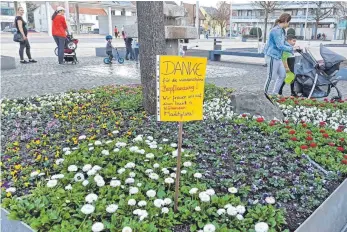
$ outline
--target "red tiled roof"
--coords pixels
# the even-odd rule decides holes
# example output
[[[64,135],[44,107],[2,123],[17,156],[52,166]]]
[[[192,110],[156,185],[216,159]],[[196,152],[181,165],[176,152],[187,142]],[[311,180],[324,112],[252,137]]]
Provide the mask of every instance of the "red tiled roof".
[[[100,8],[93,8],[79,7],[79,12],[80,14],[93,15],[101,15],[106,16],[107,14],[104,9]],[[65,7],[66,6],[62,3],[51,3],[51,5],[54,10],[59,6]],[[69,13],[75,13],[75,7],[74,7],[70,5],[69,9]]]

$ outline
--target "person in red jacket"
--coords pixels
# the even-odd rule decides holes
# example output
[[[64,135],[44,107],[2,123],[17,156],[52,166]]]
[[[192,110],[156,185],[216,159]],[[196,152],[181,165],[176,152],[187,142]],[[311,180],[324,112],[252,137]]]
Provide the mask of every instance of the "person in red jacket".
[[[58,58],[59,64],[63,64],[64,56],[64,52],[66,37],[67,24],[64,16],[65,10],[64,8],[59,6],[56,10],[52,16],[52,34],[55,41],[58,47]]]

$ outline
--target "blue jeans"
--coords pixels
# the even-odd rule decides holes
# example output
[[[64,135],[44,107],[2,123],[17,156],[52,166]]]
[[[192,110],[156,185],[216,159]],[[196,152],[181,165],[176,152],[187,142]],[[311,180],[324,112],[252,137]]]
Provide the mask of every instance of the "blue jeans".
[[[58,58],[59,64],[62,64],[64,61],[64,54],[65,42],[66,38],[65,37],[53,36],[56,43],[58,47]]]
[[[135,55],[134,53],[135,57],[135,61],[138,62],[139,50],[139,48],[134,48],[134,51]]]

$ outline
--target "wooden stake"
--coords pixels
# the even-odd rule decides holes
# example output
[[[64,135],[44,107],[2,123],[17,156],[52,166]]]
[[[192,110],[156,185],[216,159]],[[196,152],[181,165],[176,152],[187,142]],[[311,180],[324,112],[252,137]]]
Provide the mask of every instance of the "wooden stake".
[[[177,212],[178,210],[178,203],[179,189],[179,185],[181,170],[180,172],[181,166],[181,158],[182,142],[183,124],[183,122],[179,122],[178,140],[178,144],[177,161],[176,172],[175,187],[174,206],[174,211]]]

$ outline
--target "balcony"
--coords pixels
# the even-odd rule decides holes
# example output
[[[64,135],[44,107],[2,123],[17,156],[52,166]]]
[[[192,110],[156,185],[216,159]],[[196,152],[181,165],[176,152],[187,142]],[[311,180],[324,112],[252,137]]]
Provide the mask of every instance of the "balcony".
[[[259,15],[257,16],[253,15],[251,16],[233,16],[232,19],[233,22],[236,23],[240,22],[241,23],[264,22],[264,15]],[[295,16],[292,16],[292,18],[291,22],[294,23],[305,23],[306,17],[305,15],[299,15]],[[319,21],[322,23],[333,23],[336,21],[334,17],[333,16]],[[270,15],[268,19],[268,22],[275,22],[275,20],[279,18],[280,14],[279,15],[275,14],[277,15]],[[308,17],[308,21],[309,23],[315,21],[310,17]]]

